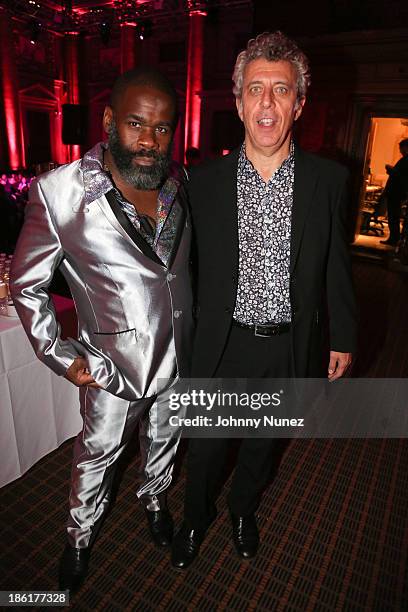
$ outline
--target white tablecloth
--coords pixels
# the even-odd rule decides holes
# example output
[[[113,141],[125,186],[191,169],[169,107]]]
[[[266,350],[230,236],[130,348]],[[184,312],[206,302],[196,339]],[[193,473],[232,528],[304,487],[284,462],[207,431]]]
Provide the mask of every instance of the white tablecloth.
[[[67,439],[77,434],[83,425],[79,411],[79,400],[78,389],[62,377],[56,375],[37,359],[19,320],[0,316],[0,488],[24,474],[36,462],[48,453],[54,450]]]

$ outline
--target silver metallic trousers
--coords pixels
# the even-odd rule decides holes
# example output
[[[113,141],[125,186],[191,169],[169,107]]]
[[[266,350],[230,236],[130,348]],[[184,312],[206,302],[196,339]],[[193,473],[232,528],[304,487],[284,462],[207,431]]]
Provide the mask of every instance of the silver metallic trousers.
[[[170,428],[168,421],[169,413],[167,399],[170,391],[163,392],[157,396],[132,402],[116,397],[106,391],[89,387],[80,388],[80,401],[83,426],[75,441],[74,448],[67,529],[68,542],[73,547],[84,548],[92,545],[110,501],[113,480],[118,460],[128,443],[138,424],[143,481],[136,493],[138,497],[148,496],[148,499],[165,491],[171,482],[174,458],[180,437],[181,429]]]

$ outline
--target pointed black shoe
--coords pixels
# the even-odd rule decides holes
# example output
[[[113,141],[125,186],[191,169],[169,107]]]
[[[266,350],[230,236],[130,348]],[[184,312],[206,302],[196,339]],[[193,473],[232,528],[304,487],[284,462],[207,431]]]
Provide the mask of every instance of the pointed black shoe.
[[[239,556],[245,559],[249,559],[255,556],[257,552],[259,544],[259,534],[254,514],[245,517],[241,516],[236,516],[230,513],[233,533],[233,539],[236,550]]]
[[[173,541],[172,550],[171,562],[174,567],[178,569],[185,569],[190,566],[194,559],[198,556],[201,544],[204,538],[205,532],[195,529],[190,528],[186,523],[183,523],[180,530],[176,535]]]
[[[83,583],[87,574],[90,555],[90,548],[76,548],[72,547],[67,543],[60,560],[59,571],[59,590],[69,590],[72,594],[79,590]]]
[[[174,527],[172,516],[167,508],[155,511],[152,511],[145,509],[145,513],[147,518],[149,530],[152,540],[157,547],[166,547],[170,546],[172,540]]]

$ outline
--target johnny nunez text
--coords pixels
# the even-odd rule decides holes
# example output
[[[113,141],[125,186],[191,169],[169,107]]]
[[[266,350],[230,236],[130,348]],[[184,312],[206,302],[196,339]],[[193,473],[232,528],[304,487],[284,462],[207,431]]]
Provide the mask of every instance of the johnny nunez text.
[[[219,416],[215,419],[207,416],[196,416],[192,418],[180,417],[177,415],[172,415],[169,419],[170,426],[175,427],[185,426],[186,427],[241,427],[257,429],[261,424],[265,427],[304,427],[304,418],[278,418],[271,415],[260,418],[251,418],[223,417]]]

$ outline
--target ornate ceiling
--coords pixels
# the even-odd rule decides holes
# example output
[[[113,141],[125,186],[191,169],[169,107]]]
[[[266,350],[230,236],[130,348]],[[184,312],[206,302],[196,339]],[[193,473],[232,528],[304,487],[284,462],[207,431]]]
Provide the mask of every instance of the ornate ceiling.
[[[170,15],[181,14],[196,10],[201,11],[213,10],[219,7],[227,7],[252,6],[252,0],[63,0],[59,2],[55,0],[0,0],[0,6],[4,7],[16,18],[52,31],[59,32],[75,31],[80,32],[90,32],[104,24],[112,26],[127,22],[142,23],[147,20],[163,19]]]

